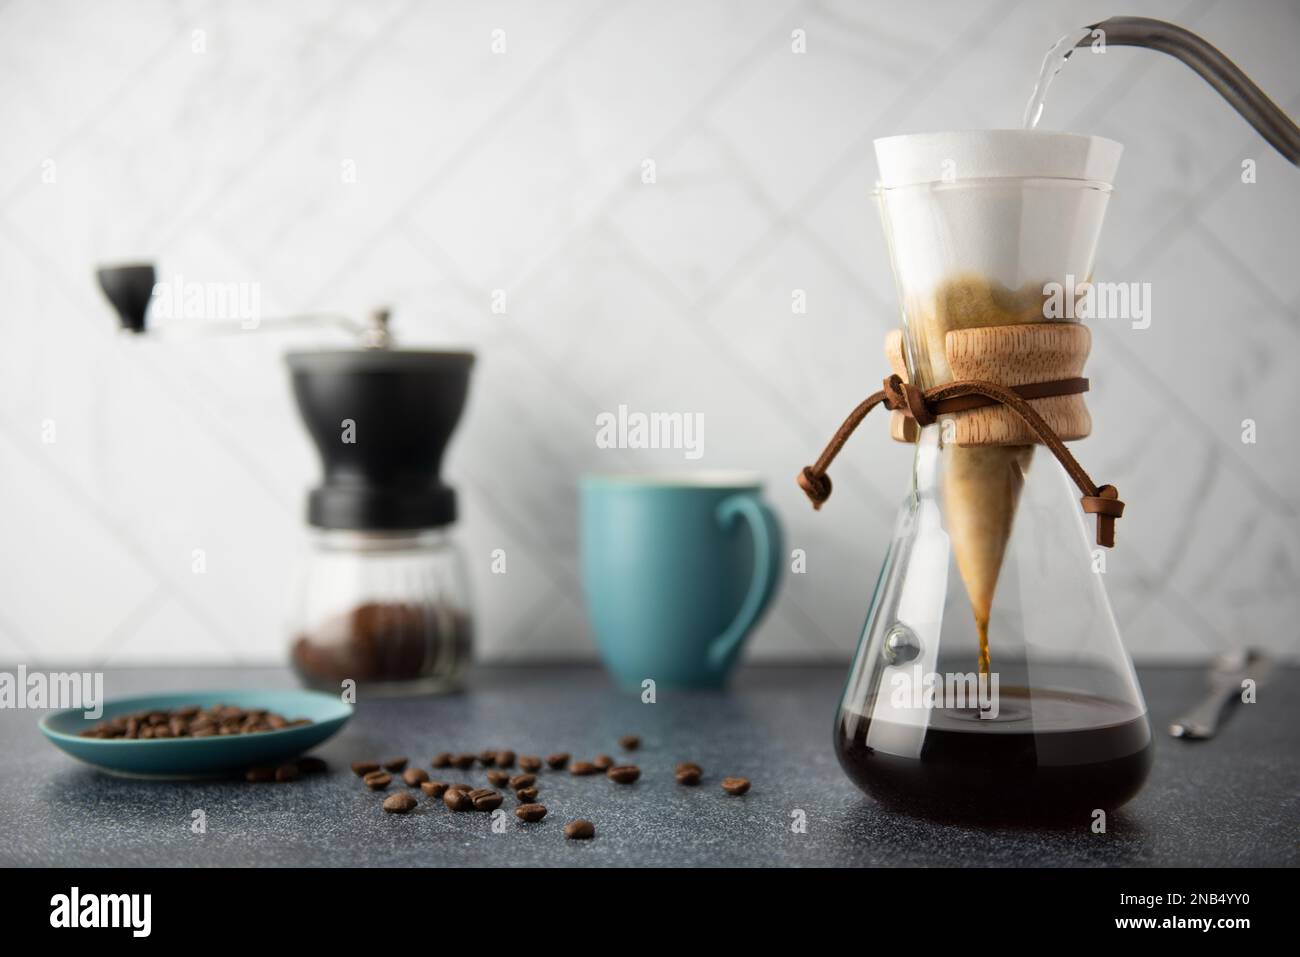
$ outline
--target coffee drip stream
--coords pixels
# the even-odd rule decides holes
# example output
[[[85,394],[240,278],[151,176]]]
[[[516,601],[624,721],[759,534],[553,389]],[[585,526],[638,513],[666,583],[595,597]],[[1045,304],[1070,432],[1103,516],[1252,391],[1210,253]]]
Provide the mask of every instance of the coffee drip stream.
[[[291,661],[300,678],[310,686],[337,692],[349,680],[371,692],[400,694],[453,689],[472,653],[473,619],[463,558],[449,532],[457,517],[456,492],[440,478],[444,453],[464,409],[473,354],[394,348],[386,310],[376,310],[363,322],[331,313],[239,320],[192,320],[150,323],[149,311],[156,286],[155,268],[145,263],[99,269],[99,282],[127,333],[154,338],[237,335],[271,330],[337,328],[354,337],[356,347],[291,352],[286,356],[296,405],[324,467],[322,482],[307,496],[308,552],[297,580],[289,639]]]

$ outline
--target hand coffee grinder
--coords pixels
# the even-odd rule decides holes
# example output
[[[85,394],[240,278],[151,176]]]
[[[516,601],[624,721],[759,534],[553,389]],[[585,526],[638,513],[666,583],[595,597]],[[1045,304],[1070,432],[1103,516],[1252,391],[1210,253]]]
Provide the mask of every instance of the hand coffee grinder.
[[[295,595],[289,641],[292,666],[306,685],[336,692],[348,680],[370,693],[404,694],[453,689],[472,653],[473,618],[463,557],[448,532],[457,518],[456,492],[440,479],[443,453],[466,405],[472,353],[394,349],[385,312],[379,311],[363,324],[344,316],[310,315],[258,320],[257,328],[340,325],[358,337],[355,348],[290,352],[286,357],[298,410],[322,461],[324,478],[307,496],[309,543]],[[165,337],[178,330],[175,322],[145,328],[156,279],[151,264],[99,269],[99,281],[126,331]],[[247,334],[248,327],[235,320],[188,321],[186,331],[204,335]]]

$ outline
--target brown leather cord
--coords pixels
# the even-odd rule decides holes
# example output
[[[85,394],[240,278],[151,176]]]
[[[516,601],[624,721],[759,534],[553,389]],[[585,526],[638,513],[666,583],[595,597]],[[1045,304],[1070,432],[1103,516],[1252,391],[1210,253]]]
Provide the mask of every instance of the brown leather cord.
[[[1088,380],[1076,378],[1011,387],[981,380],[961,380],[924,390],[904,381],[896,374],[885,379],[881,390],[872,394],[855,408],[836,432],[814,464],[804,468],[796,479],[817,510],[830,497],[832,486],[827,470],[856,428],[877,405],[909,415],[921,427],[932,424],[938,415],[989,405],[1003,405],[1016,413],[1056,457],[1083,494],[1081,500],[1084,512],[1097,515],[1097,543],[1104,547],[1114,547],[1114,521],[1123,514],[1124,505],[1113,485],[1096,486],[1059,437],[1030,404],[1029,399],[1082,393],[1088,390]]]

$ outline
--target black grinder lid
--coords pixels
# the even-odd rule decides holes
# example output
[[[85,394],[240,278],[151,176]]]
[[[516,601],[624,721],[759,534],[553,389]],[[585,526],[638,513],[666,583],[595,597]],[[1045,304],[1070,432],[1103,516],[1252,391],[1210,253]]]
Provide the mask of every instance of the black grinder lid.
[[[309,493],[307,521],[313,526],[330,529],[369,530],[407,530],[435,528],[451,524],[457,517],[456,494],[440,477],[443,454],[465,406],[473,353],[374,349],[299,352],[287,354],[294,396],[302,418],[321,457],[324,473],[323,482]]]

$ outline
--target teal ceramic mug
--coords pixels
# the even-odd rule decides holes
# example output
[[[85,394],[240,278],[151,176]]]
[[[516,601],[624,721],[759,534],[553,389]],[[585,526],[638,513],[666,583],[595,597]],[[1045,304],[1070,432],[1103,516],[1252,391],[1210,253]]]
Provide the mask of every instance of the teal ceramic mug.
[[[605,665],[621,686],[638,687],[648,678],[661,687],[706,688],[723,685],[746,639],[760,619],[779,585],[783,539],[777,517],[761,499],[761,480],[748,473],[701,472],[676,475],[589,475],[582,478],[580,547],[583,584],[590,621]]]

